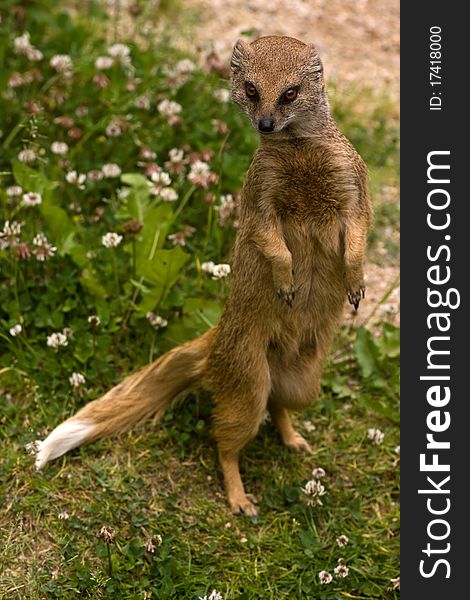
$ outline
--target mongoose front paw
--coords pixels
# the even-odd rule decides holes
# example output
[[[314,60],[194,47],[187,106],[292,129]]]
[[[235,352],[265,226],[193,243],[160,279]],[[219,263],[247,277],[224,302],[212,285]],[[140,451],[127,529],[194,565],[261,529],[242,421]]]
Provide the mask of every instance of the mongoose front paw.
[[[294,299],[294,275],[291,261],[286,261],[277,265],[273,266],[273,272],[274,286],[278,297],[282,299],[291,307]]]
[[[279,298],[283,299],[291,308],[293,303],[295,292],[292,284],[289,288],[285,289],[280,288],[276,289],[276,292]]]
[[[353,305],[356,311],[357,309],[358,311],[359,304],[361,299],[365,298],[365,286],[363,285],[359,285],[361,286],[355,289],[349,289],[348,292],[348,299],[349,303]]]

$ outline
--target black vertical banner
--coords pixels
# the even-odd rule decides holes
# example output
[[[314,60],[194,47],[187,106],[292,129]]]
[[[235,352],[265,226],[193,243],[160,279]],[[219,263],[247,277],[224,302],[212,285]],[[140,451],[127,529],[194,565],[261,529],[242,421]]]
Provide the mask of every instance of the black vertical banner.
[[[469,417],[470,343],[468,304],[470,268],[470,199],[466,183],[470,173],[470,104],[466,96],[467,53],[465,49],[469,34],[461,3],[429,1],[425,3],[401,2],[401,180],[402,240],[401,244],[402,412],[401,472],[402,476],[402,528],[401,595],[406,600],[457,598],[470,598],[468,590],[468,541],[470,537],[469,495],[470,421]]]

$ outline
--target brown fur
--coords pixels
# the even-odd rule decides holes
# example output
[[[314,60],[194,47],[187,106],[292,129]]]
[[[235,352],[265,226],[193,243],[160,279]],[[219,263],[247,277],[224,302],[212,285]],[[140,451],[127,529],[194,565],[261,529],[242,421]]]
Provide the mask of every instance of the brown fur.
[[[364,289],[362,266],[371,209],[367,188],[367,173],[361,158],[336,127],[330,115],[320,59],[314,47],[290,38],[266,37],[249,44],[237,42],[232,59],[232,81],[233,97],[257,128],[260,119],[271,117],[275,124],[274,133],[263,135],[245,180],[240,207],[240,221],[233,257],[231,292],[219,324],[201,337],[171,351],[80,411],[73,419],[98,422],[93,439],[125,430],[138,420],[156,413],[160,416],[174,397],[197,387],[211,391],[214,402],[214,430],[229,503],[233,512],[256,516],[255,498],[245,493],[238,466],[239,452],[257,432],[265,410],[269,410],[284,444],[293,449],[310,450],[308,443],[292,428],[287,411],[306,408],[319,392],[321,373],[347,297],[357,307]],[[298,88],[297,98],[290,104],[278,100],[285,90],[294,86]],[[254,85],[259,93],[256,102],[246,96],[246,81]]]

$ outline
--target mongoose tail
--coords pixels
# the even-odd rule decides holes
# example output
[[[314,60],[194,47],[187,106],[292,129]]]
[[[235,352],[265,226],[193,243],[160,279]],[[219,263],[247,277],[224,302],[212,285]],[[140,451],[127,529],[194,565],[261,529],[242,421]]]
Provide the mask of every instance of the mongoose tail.
[[[201,336],[171,350],[151,364],[146,366],[113,388],[100,398],[89,403],[80,410],[53,430],[45,440],[35,442],[36,457],[35,464],[36,470],[40,470],[47,462],[62,455],[81,444],[91,442],[101,438],[125,432],[137,423],[154,415],[157,420],[161,419],[166,409],[175,398],[198,388],[204,365],[215,330],[215,327]]]

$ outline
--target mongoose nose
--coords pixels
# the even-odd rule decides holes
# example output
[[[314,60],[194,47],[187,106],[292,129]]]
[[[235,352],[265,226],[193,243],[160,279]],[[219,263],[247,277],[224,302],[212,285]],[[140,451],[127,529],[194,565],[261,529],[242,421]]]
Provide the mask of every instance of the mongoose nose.
[[[258,126],[259,131],[263,133],[270,133],[274,131],[275,125],[274,120],[271,118],[264,118],[259,121]]]

